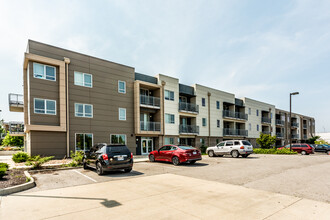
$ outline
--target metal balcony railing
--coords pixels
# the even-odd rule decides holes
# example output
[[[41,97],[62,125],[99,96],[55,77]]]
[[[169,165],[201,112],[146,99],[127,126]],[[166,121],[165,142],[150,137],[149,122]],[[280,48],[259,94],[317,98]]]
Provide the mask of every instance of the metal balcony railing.
[[[228,110],[223,110],[223,117],[232,118],[244,120],[248,120],[248,114],[243,113],[239,112],[232,111]]]
[[[266,117],[262,117],[261,120],[262,124],[263,123],[271,124],[271,118]]]
[[[279,138],[284,138],[284,134],[282,133],[276,133],[276,137]]]
[[[303,124],[303,129],[307,129],[307,124]]]
[[[180,124],[179,127],[179,133],[181,134],[185,133],[183,134],[199,134],[199,126],[193,125],[184,125]]]
[[[141,131],[161,131],[161,123],[159,122],[145,122],[141,121],[140,123],[140,127]]]
[[[199,111],[199,106],[195,104],[191,103],[183,102],[179,102],[179,111],[185,111],[195,113],[197,113],[198,115]]]
[[[248,130],[240,129],[224,128],[223,131],[223,135],[226,136],[248,136]]]
[[[10,134],[23,134],[24,132],[24,123],[22,122],[9,122],[8,125],[8,129]]]
[[[284,126],[285,122],[283,120],[277,119],[276,120],[276,125]]]
[[[267,134],[270,135],[272,133],[269,131],[262,131],[263,134]]]
[[[140,104],[143,105],[150,106],[158,108],[160,108],[160,98],[151,96],[141,95],[140,96]]]
[[[24,103],[24,96],[20,94],[15,94],[12,93],[8,94],[8,97],[9,105],[19,107],[23,107]]]
[[[293,127],[299,127],[299,123],[296,122],[292,122],[291,125]]]
[[[307,135],[303,135],[303,137],[306,141],[307,138]]]
[[[299,137],[299,135],[297,134],[292,134],[292,139],[298,139]]]

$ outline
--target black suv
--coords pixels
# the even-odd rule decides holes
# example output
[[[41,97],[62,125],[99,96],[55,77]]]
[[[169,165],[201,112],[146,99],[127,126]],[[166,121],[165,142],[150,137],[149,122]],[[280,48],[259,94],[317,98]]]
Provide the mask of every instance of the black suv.
[[[315,152],[324,152],[328,154],[330,153],[330,146],[321,144],[314,144]]]
[[[131,172],[133,165],[133,155],[130,151],[126,145],[115,145],[99,144],[95,144],[90,151],[85,152],[83,161],[84,169],[87,169],[88,167],[95,168],[98,175],[102,175],[106,171],[119,170],[123,170],[126,172]]]

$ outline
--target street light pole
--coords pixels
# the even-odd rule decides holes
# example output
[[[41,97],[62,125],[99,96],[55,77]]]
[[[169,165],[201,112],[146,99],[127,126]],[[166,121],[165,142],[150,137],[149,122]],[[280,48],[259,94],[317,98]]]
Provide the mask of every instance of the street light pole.
[[[289,131],[290,136],[289,134],[290,146],[290,152],[292,149],[292,128],[291,130],[292,122],[292,109],[291,111],[292,105],[292,95],[297,95],[300,93],[298,92],[292,92],[294,93],[290,93],[290,110],[289,119],[290,117],[289,127],[290,131],[289,129],[290,133]]]

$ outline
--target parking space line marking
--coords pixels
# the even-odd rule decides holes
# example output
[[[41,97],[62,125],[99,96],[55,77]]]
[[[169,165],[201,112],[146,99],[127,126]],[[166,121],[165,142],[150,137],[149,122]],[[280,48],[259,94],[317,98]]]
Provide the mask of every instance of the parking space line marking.
[[[83,174],[80,172],[76,170],[72,170],[72,171],[77,173],[95,182],[97,182],[97,181],[90,177],[84,174]]]
[[[171,167],[158,165],[154,164],[151,165],[155,166],[165,168],[176,170],[181,170],[179,168],[175,168]]]

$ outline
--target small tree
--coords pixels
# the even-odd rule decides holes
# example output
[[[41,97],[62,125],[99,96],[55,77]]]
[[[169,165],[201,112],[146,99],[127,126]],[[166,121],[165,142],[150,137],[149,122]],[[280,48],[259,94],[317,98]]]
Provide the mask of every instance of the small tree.
[[[260,136],[256,141],[259,146],[260,144],[260,148],[265,149],[269,149],[273,147],[276,142],[276,136],[271,136],[270,134],[266,134],[260,133]]]
[[[319,139],[321,137],[319,136],[315,136],[310,138],[307,140],[307,143],[311,144],[315,144],[315,141]]]
[[[7,134],[3,140],[2,143],[5,146],[15,146],[19,147],[23,146],[24,142],[24,137],[20,136],[11,136],[8,131]]]
[[[322,144],[329,145],[329,143],[324,140],[320,138],[320,139],[317,140],[316,139],[315,144],[321,144],[324,145]]]

